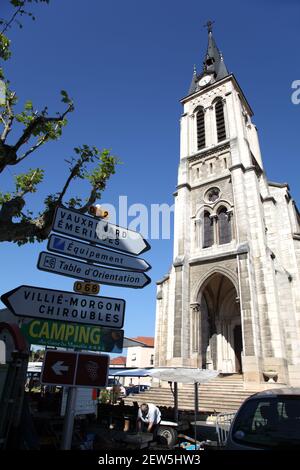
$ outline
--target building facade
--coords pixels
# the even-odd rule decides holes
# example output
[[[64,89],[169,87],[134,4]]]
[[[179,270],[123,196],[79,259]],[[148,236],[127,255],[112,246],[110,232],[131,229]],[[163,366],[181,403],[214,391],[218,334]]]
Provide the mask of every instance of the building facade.
[[[182,99],[183,111],[180,128],[180,159],[175,199],[174,254],[171,270],[157,285],[156,333],[155,342],[155,366],[179,366],[215,369],[225,373],[243,373],[245,383],[263,384],[269,371],[277,373],[277,383],[300,385],[300,216],[287,184],[281,184],[268,181],[264,170],[256,127],[252,121],[253,111],[233,74],[229,73],[213,37],[211,27],[208,23],[208,47],[201,73],[194,72],[188,95]]]
[[[133,340],[141,343],[139,346],[131,347],[127,349],[126,367],[142,368],[153,367],[154,363],[154,337],[148,337],[138,336],[140,337],[132,338]]]

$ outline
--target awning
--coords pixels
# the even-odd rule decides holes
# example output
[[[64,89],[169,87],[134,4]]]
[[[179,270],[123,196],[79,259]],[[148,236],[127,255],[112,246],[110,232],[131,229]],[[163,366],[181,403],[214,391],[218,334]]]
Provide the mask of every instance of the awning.
[[[153,369],[139,369],[119,370],[121,369],[114,370],[114,368],[110,368],[109,370],[109,374],[110,376],[127,377],[143,377],[150,376],[150,371]]]
[[[172,382],[185,383],[204,383],[211,380],[219,375],[219,371],[213,370],[202,369],[190,368],[183,368],[179,367],[177,368],[155,368],[149,371],[149,375],[164,381]]]

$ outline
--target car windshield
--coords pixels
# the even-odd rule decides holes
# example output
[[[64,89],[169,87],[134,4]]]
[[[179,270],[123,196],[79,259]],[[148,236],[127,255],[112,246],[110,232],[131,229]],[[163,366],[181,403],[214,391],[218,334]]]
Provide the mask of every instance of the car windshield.
[[[119,384],[119,381],[115,378],[108,378],[108,384],[106,385],[110,386],[117,385]]]
[[[251,399],[244,404],[240,410],[234,422],[232,430],[232,439],[241,444],[246,444],[253,447],[270,448],[295,447],[300,445],[300,396],[286,396]]]

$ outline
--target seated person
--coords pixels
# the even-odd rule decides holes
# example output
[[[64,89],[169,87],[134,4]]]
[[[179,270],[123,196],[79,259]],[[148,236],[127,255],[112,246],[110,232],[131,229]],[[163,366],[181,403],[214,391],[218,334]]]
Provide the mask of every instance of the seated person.
[[[264,429],[272,427],[273,428],[279,424],[279,415],[277,406],[277,402],[273,404],[265,405],[260,407],[260,412],[262,417],[265,421],[265,422],[262,428]]]

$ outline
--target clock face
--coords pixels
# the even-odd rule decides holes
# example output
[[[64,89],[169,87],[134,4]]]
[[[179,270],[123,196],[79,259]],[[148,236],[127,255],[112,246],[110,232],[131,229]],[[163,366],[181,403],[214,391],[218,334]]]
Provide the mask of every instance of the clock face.
[[[201,86],[204,86],[208,84],[208,82],[209,84],[211,80],[211,76],[210,75],[206,75],[204,76],[200,79],[198,83],[200,87]]]

